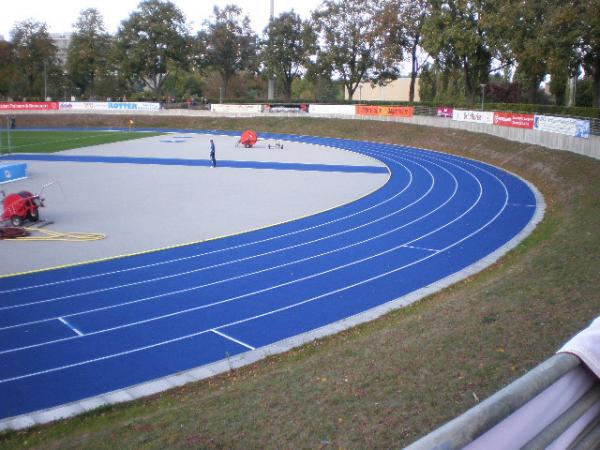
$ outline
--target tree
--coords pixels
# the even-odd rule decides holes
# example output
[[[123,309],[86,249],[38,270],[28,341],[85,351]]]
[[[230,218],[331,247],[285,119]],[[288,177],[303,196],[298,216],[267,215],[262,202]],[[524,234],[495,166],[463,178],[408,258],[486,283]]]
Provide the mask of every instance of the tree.
[[[293,12],[283,13],[271,21],[265,31],[267,37],[264,41],[264,61],[267,66],[267,73],[279,79],[283,87],[285,98],[289,101],[292,95],[292,86],[294,79],[300,77],[303,71],[310,62],[309,58],[316,50],[316,35],[308,22],[303,22],[298,15]]]
[[[505,43],[502,47],[506,59],[516,60],[517,68],[516,78],[524,82],[527,98],[530,103],[535,103],[540,84],[548,72],[548,57],[552,43],[549,37],[553,34],[548,23],[554,3],[548,0],[507,0],[503,1],[498,0],[499,8],[497,18],[499,34]]]
[[[393,57],[399,60],[403,59],[403,50],[409,51],[411,64],[411,81],[409,91],[409,101],[414,102],[416,80],[420,70],[418,58],[418,51],[421,46],[423,27],[430,14],[430,0],[384,0],[381,11],[377,18],[381,28],[386,34],[386,48],[390,52],[394,52]]]
[[[164,93],[173,100],[178,101],[183,100],[196,99],[202,97],[205,83],[199,73],[190,71],[178,71],[164,83]]]
[[[220,73],[223,84],[223,94],[227,96],[230,82],[234,75],[239,72],[248,69],[252,70],[258,68],[257,52],[258,48],[256,35],[250,27],[250,19],[246,16],[242,17],[242,11],[237,5],[228,5],[223,9],[214,6],[212,21],[205,22],[207,29],[199,32],[197,37],[198,45],[200,50],[197,59],[197,63],[200,68],[211,67]]]
[[[582,43],[581,48],[583,55],[583,62],[585,70],[592,78],[592,106],[600,108],[600,18],[598,12],[600,9],[600,0],[584,0],[582,9],[583,14],[580,16],[582,32]]]
[[[15,77],[13,91],[17,96],[30,98],[34,96],[43,98],[47,91],[47,82],[49,74],[59,71],[57,64],[57,49],[48,33],[46,24],[31,20],[27,20],[17,24],[11,32],[13,51],[13,58],[15,70]]]
[[[96,8],[90,8],[82,11],[75,25],[76,31],[72,36],[68,51],[67,68],[71,81],[83,92],[88,92],[89,99],[94,99],[96,79],[106,76],[109,65],[109,55],[111,39],[104,26],[103,18]]]
[[[377,23],[375,19],[376,9],[376,4],[374,0],[325,0],[319,9],[313,13],[313,23],[322,44],[317,56],[319,64],[323,71],[338,77],[342,80],[351,101],[359,84],[368,79],[377,80],[382,73],[392,68],[394,61],[386,57],[384,37],[378,31]]]
[[[121,69],[127,77],[133,80],[139,79],[159,98],[163,85],[172,72],[187,65],[188,47],[188,30],[183,13],[170,1],[152,0],[144,0],[138,6],[138,10],[133,12],[128,19],[122,22],[117,34],[118,60]]]
[[[7,41],[0,40],[0,98],[10,96],[12,82],[15,72],[15,67],[13,61],[13,51],[12,44]]]
[[[487,28],[489,21],[488,15],[493,18],[494,12],[491,4],[486,0],[465,1],[461,0],[431,0],[431,16],[426,22],[423,28],[423,46],[426,51],[435,58],[438,65],[445,69],[458,69],[462,71],[464,84],[463,93],[466,98],[472,102],[479,91],[479,84],[487,83],[493,56],[489,40],[490,34]]]
[[[570,97],[574,92],[570,93],[567,89],[568,85],[578,77],[582,63],[580,46],[582,34],[581,21],[583,11],[581,10],[579,1],[565,0],[559,0],[554,2],[552,7],[548,12],[549,17],[547,23],[545,34],[552,37],[552,44],[548,46],[548,69],[551,77],[550,90],[555,99],[557,105],[567,105],[568,99],[570,106],[574,106],[575,99]]]
[[[441,66],[436,59],[431,63],[425,64],[421,70],[420,85],[420,97],[422,101],[433,101],[445,104],[464,100],[464,96],[456,94],[464,91],[464,72],[461,67],[450,65]]]

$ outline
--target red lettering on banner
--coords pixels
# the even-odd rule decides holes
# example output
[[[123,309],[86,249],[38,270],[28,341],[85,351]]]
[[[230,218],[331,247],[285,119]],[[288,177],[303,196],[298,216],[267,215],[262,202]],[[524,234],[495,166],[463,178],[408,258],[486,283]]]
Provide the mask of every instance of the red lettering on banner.
[[[356,109],[356,113],[359,115],[380,115],[380,110],[378,106],[362,105],[357,105]]]
[[[534,115],[530,114],[524,114],[505,112],[494,112],[494,125],[513,127],[519,128],[530,129],[534,128]]]
[[[59,102],[0,102],[0,110],[59,110]]]
[[[414,113],[414,107],[394,106],[385,106],[363,105],[356,105],[356,115],[381,116],[407,117],[413,117]]]
[[[388,107],[387,109],[387,113],[386,115],[398,117],[413,117],[414,113],[414,107]]]

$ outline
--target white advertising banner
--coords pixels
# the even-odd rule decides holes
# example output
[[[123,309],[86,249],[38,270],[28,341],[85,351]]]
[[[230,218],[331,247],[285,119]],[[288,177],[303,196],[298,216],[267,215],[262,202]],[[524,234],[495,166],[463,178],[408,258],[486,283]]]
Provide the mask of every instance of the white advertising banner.
[[[576,137],[585,138],[589,138],[590,132],[590,121],[578,119],[553,116],[535,115],[534,122],[534,128],[538,130],[543,131],[563,134]]]
[[[353,105],[333,105],[313,104],[309,104],[309,114],[332,115],[345,115],[352,116],[356,114],[356,107]]]
[[[97,111],[101,110],[104,111],[108,110],[108,104],[105,102],[59,102],[59,110],[68,111],[68,110],[81,111]]]
[[[108,110],[124,110],[131,111],[135,110],[142,111],[156,111],[160,109],[160,103],[142,102],[108,102]]]
[[[479,123],[488,124],[493,124],[494,120],[494,112],[488,111],[459,110],[454,109],[453,114],[453,120],[459,121]]]
[[[215,112],[224,113],[261,113],[263,109],[263,105],[257,104],[211,104],[211,111]]]
[[[113,111],[117,110],[130,111],[156,111],[160,109],[160,103],[140,102],[59,102],[59,109],[65,111],[69,110],[80,111]]]

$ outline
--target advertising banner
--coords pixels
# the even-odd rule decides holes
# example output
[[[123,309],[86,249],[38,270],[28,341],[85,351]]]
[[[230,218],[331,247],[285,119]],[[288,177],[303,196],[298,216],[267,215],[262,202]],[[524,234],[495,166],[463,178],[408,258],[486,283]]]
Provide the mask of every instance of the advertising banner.
[[[460,121],[476,123],[489,124],[493,124],[494,113],[490,111],[481,111],[461,110],[453,109],[453,120]]]
[[[410,118],[414,116],[414,107],[398,106],[382,107],[385,116],[390,116],[399,117]]]
[[[437,110],[437,117],[453,118],[454,107],[438,107]]]
[[[356,105],[356,114],[358,115],[375,116],[381,115],[380,112],[380,107],[378,106],[364,105]]]
[[[129,111],[156,111],[160,109],[160,103],[138,102],[59,102],[59,109],[65,111],[73,110],[74,111],[114,111],[118,110]]]
[[[277,113],[275,112],[292,113],[308,113],[309,109],[309,104],[267,104],[263,106],[265,112],[270,112]]]
[[[590,121],[578,119],[553,116],[535,115],[535,123],[534,128],[538,130],[543,131],[563,134],[576,137],[585,138],[589,138],[590,132]]]
[[[211,104],[211,111],[215,112],[224,113],[261,113],[263,109],[263,105],[251,104]]]
[[[0,110],[25,111],[33,111],[54,110],[58,110],[59,106],[58,102],[0,102]]]
[[[111,110],[141,111],[156,111],[160,109],[160,103],[140,102],[108,102],[108,109]]]
[[[507,112],[494,112],[494,125],[530,129],[534,128],[534,114],[523,114]]]
[[[104,102],[59,102],[59,109],[63,111],[71,111],[69,110],[78,111],[104,111],[108,110],[108,103]]]
[[[309,114],[334,115],[347,115],[352,116],[356,114],[356,109],[354,105],[333,105],[313,104],[309,104]]]
[[[414,116],[414,107],[400,106],[386,106],[364,105],[356,105],[356,115],[374,116],[378,116],[399,117],[409,118]]]

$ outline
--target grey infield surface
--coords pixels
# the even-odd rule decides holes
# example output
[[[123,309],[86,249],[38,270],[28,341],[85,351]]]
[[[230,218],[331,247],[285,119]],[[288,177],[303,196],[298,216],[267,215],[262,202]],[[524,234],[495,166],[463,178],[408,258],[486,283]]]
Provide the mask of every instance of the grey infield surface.
[[[56,182],[44,190],[45,207],[40,210],[40,218],[54,223],[44,228],[54,231],[101,233],[107,235],[104,240],[84,242],[32,242],[0,240],[0,276],[37,270],[136,253],[224,236],[292,220],[342,205],[369,194],[383,185],[389,179],[387,174],[222,168],[125,164],[28,161],[28,178],[1,186],[7,193],[27,190],[38,193],[43,185]],[[259,141],[254,149],[236,147],[236,137],[176,133],[119,143],[108,144],[59,152],[63,154],[190,159],[208,160],[210,138],[214,138],[218,160],[303,163],[356,166],[384,166],[380,162],[360,154],[309,144],[285,142],[284,149],[267,149],[267,142]]]

